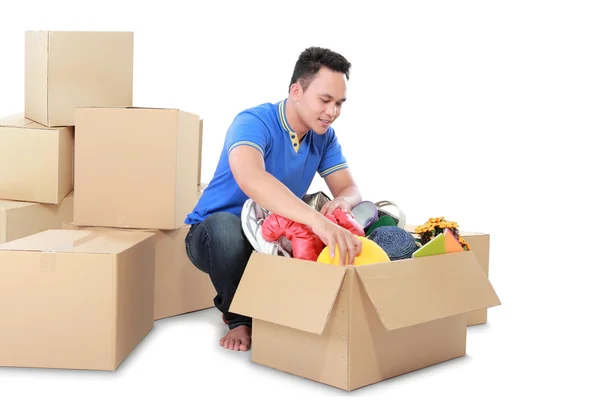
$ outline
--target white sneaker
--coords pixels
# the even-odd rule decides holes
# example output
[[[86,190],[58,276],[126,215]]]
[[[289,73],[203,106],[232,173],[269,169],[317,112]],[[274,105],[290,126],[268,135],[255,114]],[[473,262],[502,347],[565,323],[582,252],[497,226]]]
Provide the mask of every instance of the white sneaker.
[[[277,255],[292,258],[291,243],[284,236],[277,241],[270,242],[265,239],[262,234],[262,225],[264,221],[269,214],[269,212],[261,207],[250,198],[243,204],[241,215],[242,229],[246,237],[254,249],[258,252],[273,255]]]

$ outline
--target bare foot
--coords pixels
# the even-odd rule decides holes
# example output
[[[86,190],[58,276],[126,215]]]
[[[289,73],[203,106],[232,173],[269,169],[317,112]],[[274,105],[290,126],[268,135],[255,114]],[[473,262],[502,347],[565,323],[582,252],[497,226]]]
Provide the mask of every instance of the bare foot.
[[[220,340],[220,344],[223,348],[232,350],[237,351],[247,351],[250,349],[251,339],[251,329],[247,326],[243,325],[232,329]]]

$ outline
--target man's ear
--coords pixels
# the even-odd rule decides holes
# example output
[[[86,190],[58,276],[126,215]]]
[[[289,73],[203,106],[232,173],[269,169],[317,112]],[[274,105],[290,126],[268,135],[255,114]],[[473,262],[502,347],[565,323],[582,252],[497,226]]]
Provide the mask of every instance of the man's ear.
[[[303,93],[303,91],[301,85],[298,83],[293,83],[290,88],[290,93],[294,101],[298,101],[302,95]]]

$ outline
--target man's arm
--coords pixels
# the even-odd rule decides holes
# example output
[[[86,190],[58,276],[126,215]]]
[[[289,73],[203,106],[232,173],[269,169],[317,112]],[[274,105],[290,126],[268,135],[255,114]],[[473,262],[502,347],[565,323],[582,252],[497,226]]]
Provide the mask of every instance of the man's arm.
[[[234,177],[243,192],[265,209],[294,221],[313,227],[325,218],[296,196],[282,183],[265,170],[264,159],[258,150],[249,146],[238,146],[229,153],[229,163]]]
[[[362,196],[353,178],[349,168],[344,168],[326,176],[324,179],[335,200],[337,198],[341,198],[347,201],[352,209],[353,207],[362,201]]]
[[[352,208],[363,200],[358,188],[352,177],[350,171],[347,167],[325,176],[324,178],[329,189],[333,195],[333,199],[324,204],[320,211],[322,215],[333,214],[336,209],[339,209],[352,215],[353,217]]]

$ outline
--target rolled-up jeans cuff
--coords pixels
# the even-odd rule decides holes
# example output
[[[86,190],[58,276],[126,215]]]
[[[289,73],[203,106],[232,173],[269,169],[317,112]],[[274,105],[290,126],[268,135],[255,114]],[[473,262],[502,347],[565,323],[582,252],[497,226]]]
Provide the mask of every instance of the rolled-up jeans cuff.
[[[230,330],[240,326],[247,326],[251,328],[252,326],[252,321],[237,321],[233,322],[227,323]]]

